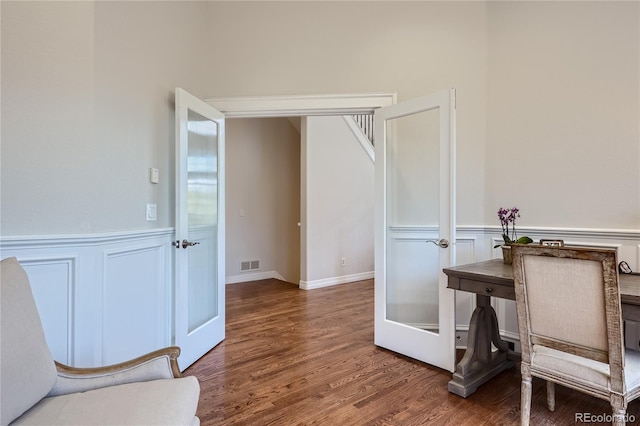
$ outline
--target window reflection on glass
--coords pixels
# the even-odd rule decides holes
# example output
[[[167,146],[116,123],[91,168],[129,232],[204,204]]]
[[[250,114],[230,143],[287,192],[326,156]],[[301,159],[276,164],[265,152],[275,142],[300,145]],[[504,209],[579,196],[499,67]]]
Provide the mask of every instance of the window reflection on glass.
[[[218,124],[192,111],[188,111],[188,128],[187,181],[188,196],[189,241],[200,242],[194,249],[189,248],[189,284],[188,303],[189,309],[188,330],[191,332],[217,315],[217,273],[216,262],[217,252],[218,162]]]
[[[189,110],[188,133],[188,156],[187,160],[188,180],[188,202],[189,221],[192,226],[210,226],[215,224],[217,212],[217,123],[206,119]]]

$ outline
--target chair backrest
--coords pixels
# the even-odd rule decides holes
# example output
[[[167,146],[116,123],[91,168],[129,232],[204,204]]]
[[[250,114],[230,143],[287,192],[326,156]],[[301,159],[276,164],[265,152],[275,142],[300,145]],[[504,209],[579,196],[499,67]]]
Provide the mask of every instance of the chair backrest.
[[[1,403],[0,424],[5,426],[19,416],[49,393],[55,383],[57,375],[54,361],[47,343],[26,273],[14,257],[0,261],[0,379],[0,399]]]
[[[618,280],[616,250],[562,247],[548,247],[533,245],[514,245],[512,250],[515,291],[522,350],[522,361],[530,365],[532,355],[540,346],[609,364],[611,375],[612,386],[623,386],[624,349],[622,331],[621,305]]]

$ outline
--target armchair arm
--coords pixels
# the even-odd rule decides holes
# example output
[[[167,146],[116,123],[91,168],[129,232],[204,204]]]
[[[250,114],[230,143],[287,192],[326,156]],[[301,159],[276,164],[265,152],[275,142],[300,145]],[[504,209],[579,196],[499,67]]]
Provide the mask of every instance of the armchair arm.
[[[177,361],[181,349],[175,345],[170,347],[163,348],[122,363],[102,367],[90,368],[76,368],[55,362],[58,374],[56,382],[53,388],[47,396],[52,396],[86,391],[94,389],[128,383],[164,379],[179,378],[181,375]]]

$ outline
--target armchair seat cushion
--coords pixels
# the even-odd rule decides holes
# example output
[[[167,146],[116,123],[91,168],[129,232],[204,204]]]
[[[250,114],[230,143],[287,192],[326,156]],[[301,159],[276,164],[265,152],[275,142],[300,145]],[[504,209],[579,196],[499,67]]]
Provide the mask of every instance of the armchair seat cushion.
[[[131,383],[97,389],[89,391],[44,398],[14,421],[12,425],[159,425],[193,425],[199,397],[199,385],[196,377],[188,377]]]

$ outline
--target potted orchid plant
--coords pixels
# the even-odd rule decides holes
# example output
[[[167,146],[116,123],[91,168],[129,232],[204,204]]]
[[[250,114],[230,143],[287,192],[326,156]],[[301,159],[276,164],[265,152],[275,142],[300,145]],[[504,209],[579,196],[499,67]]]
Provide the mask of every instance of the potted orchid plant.
[[[511,263],[511,244],[528,244],[533,242],[533,240],[527,236],[518,237],[516,230],[516,219],[520,217],[519,209],[515,207],[507,209],[500,207],[497,213],[501,224],[502,232],[502,237],[505,243],[495,245],[493,248],[502,247],[503,255],[503,259],[505,263]]]

